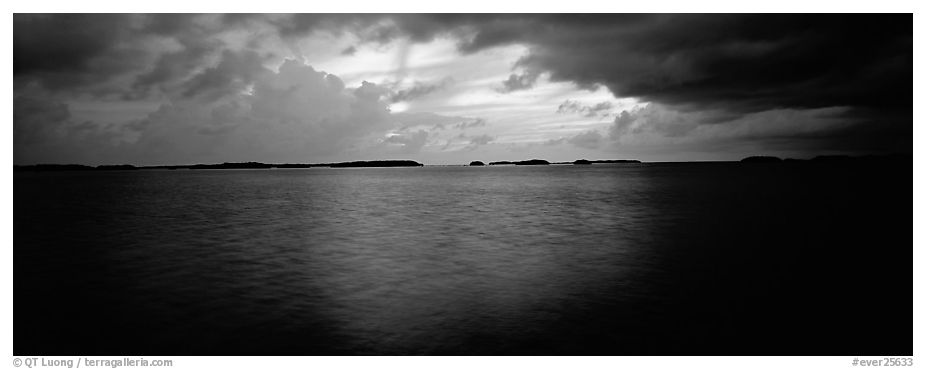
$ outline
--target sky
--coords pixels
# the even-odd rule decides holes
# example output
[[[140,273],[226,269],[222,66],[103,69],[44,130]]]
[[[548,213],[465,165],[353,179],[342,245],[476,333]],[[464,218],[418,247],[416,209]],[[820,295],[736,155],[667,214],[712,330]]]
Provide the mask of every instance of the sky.
[[[13,143],[15,164],[55,163],[156,165],[255,161],[271,163],[317,163],[359,160],[408,159],[427,164],[463,164],[473,161],[521,160],[634,159],[652,161],[734,160],[753,155],[807,158],[819,155],[913,153],[913,17],[909,14],[774,15],[764,14],[15,14],[13,18]]]

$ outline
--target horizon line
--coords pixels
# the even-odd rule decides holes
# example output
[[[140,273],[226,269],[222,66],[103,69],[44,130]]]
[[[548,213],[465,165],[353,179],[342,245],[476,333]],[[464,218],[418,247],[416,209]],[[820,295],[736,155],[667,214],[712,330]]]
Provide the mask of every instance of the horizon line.
[[[202,167],[189,169],[223,169],[221,168],[204,168],[210,166],[235,165],[258,165],[267,167],[251,169],[301,169],[297,167],[289,168],[280,168],[280,166],[329,167],[348,164],[404,162],[410,164],[409,166],[471,166],[476,162],[480,162],[487,166],[513,164],[535,160],[545,161],[547,165],[573,165],[579,161],[587,161],[591,164],[623,163],[627,164],[688,163],[720,163],[743,162],[749,159],[763,159],[773,161],[815,161],[831,159],[853,159],[876,158],[913,157],[912,153],[894,153],[892,154],[846,155],[819,155],[808,159],[788,158],[783,158],[775,156],[759,155],[748,156],[737,160],[665,160],[645,161],[637,159],[578,159],[571,161],[559,161],[551,162],[544,159],[502,160],[486,162],[478,160],[474,160],[469,163],[447,164],[427,164],[408,159],[390,159],[360,160],[320,163],[269,163],[253,161],[212,163],[139,165],[126,163],[116,164],[103,164],[95,165],[75,163],[53,163],[13,164],[14,169],[18,167],[58,166],[81,167],[96,169],[117,169],[114,167],[130,167],[138,169],[187,168],[197,166]]]

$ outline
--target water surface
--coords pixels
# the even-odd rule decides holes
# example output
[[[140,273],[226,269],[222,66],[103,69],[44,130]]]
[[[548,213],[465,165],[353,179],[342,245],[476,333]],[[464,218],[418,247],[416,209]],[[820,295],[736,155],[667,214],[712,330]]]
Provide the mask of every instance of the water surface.
[[[396,168],[16,173],[14,179],[14,350],[17,355],[242,354],[310,355],[321,354],[396,354],[771,355],[912,355],[912,282],[908,168],[719,163],[516,167],[444,167]]]

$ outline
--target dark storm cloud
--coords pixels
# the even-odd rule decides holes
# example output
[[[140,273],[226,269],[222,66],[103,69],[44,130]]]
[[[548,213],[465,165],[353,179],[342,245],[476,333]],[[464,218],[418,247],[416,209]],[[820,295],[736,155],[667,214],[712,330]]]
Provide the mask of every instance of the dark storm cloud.
[[[445,36],[456,41],[459,53],[471,54],[506,45],[523,45],[527,51],[511,68],[510,76],[497,82],[499,93],[533,89],[540,76],[590,89],[605,86],[618,97],[632,97],[654,104],[652,109],[618,114],[605,139],[620,140],[637,133],[676,137],[704,134],[751,139],[769,137],[779,144],[811,140],[824,149],[843,148],[862,150],[912,151],[912,14],[645,15],[587,14],[365,14],[229,15],[14,14],[14,127],[17,145],[47,137],[61,137],[82,124],[71,119],[68,105],[78,96],[112,99],[145,99],[155,92],[175,101],[169,120],[178,120],[183,106],[195,110],[199,103],[222,104],[263,81],[286,84],[286,78],[272,76],[262,39],[296,49],[301,38],[314,33],[351,34],[358,38],[354,51],[367,43],[385,43],[395,40],[426,42]],[[329,115],[328,108],[344,110],[334,121],[354,127],[343,132],[368,133],[359,120],[381,128],[389,108],[377,99],[401,102],[440,92],[443,82],[417,84],[399,92],[371,84],[348,90],[332,77],[306,70],[305,86],[323,86],[310,97],[337,96],[342,105],[310,106]],[[303,120],[305,101],[293,101],[280,111],[286,119],[265,112],[260,104],[251,115],[270,115],[281,121]],[[238,117],[232,124],[204,127],[198,131],[217,137],[244,129],[251,120]],[[268,88],[249,98],[269,106],[293,92]],[[593,106],[565,106],[563,112],[614,116],[615,112]],[[126,128],[149,132],[157,115],[129,123]],[[601,138],[589,133],[571,143],[584,147],[602,144]],[[334,131],[341,135],[340,126],[313,125],[313,138]],[[317,146],[338,140],[318,140]],[[436,120],[433,124],[458,124]]]
[[[472,52],[507,44],[529,44],[531,52],[517,64],[527,72],[512,75],[505,84],[509,90],[529,87],[540,71],[548,71],[554,80],[569,80],[584,86],[605,85],[619,96],[632,96],[668,104],[704,106],[721,105],[728,109],[754,111],[778,107],[864,106],[909,107],[912,102],[912,17],[908,15],[625,15],[603,14],[528,15],[506,14],[386,15],[366,14],[303,14],[287,16],[234,15],[221,18],[226,27],[242,24],[245,19],[257,19],[277,27],[279,34],[291,37],[317,31],[357,33],[366,40],[384,42],[401,36],[416,41],[428,41],[439,35],[456,35],[460,51]],[[80,72],[94,67],[93,59],[112,50],[129,33],[173,35],[194,54],[213,29],[193,21],[194,15],[121,16],[117,15],[18,15],[14,16],[14,76],[42,72]]]
[[[782,107],[809,108],[832,106],[859,106],[908,110],[912,103],[912,17],[908,15],[679,15],[545,14],[529,15],[507,14],[412,14],[388,15],[366,14],[302,14],[277,16],[239,15],[223,16],[220,27],[232,27],[253,21],[272,25],[286,38],[314,32],[355,33],[368,42],[384,42],[400,37],[423,42],[442,34],[457,37],[460,51],[469,53],[507,44],[528,44],[531,52],[517,63],[525,71],[511,75],[503,84],[504,92],[530,88],[541,72],[548,72],[552,80],[571,81],[585,87],[606,85],[614,94],[696,109],[721,107],[729,111],[752,112]],[[174,74],[171,65],[184,65],[184,60],[199,60],[206,51],[218,47],[205,41],[214,29],[194,21],[195,15],[158,15],[140,16],[64,15],[15,15],[14,20],[14,76],[43,75],[50,84],[80,83],[90,70],[98,75],[131,61],[112,58],[117,44],[133,35],[173,35],[182,44],[184,56],[169,54],[161,57],[153,69],[138,77],[138,85],[147,86]],[[106,63],[98,57],[108,55]]]
[[[529,88],[539,71],[549,72],[552,80],[572,81],[582,86],[604,85],[617,95],[694,108],[722,107],[729,110],[748,112],[784,107],[866,106],[890,108],[909,108],[912,103],[912,17],[907,15],[656,15],[567,14],[563,15],[515,15],[489,16],[471,20],[470,33],[459,45],[461,51],[472,52],[507,44],[527,44],[531,52],[516,64],[527,69],[527,73],[513,75],[504,83],[509,90]],[[434,33],[462,27],[451,22],[443,29],[434,29]]]
[[[674,16],[654,16],[650,20],[625,27],[607,25],[607,16],[591,17],[587,26],[528,37],[537,45],[519,64],[549,71],[552,80],[569,80],[583,86],[604,85],[619,96],[630,96],[671,105],[688,105],[695,109],[722,107],[728,110],[751,112],[783,107],[810,108],[832,106],[853,106],[910,107],[912,95],[912,20],[909,16],[867,15],[721,15],[699,16],[678,15]]]
[[[97,56],[110,50],[128,25],[128,18],[102,15],[71,15],[17,14],[14,19],[14,74],[66,72],[81,71],[90,68],[91,61]]]
[[[814,109],[844,106],[842,119],[853,124],[838,130],[818,133],[828,138],[818,140],[819,147],[838,149],[909,151],[912,134],[912,16],[908,14],[822,15],[536,15],[483,21],[468,40],[460,45],[461,51],[474,52],[499,45],[526,44],[530,50],[514,67],[535,73],[547,72],[551,81],[569,81],[590,89],[603,85],[619,97],[634,97],[693,115],[673,118],[680,124],[664,124],[658,129],[671,136],[686,135],[700,125],[725,124],[755,113],[783,109]],[[513,73],[505,83],[507,91],[531,87],[533,80]],[[787,137],[806,139],[806,130],[797,124],[792,131],[776,133],[782,136],[777,142],[787,142]]]
[[[222,97],[242,90],[252,83],[258,74],[268,72],[261,64],[262,60],[256,52],[246,51],[238,53],[226,50],[222,56],[221,62],[214,67],[206,69],[193,77],[184,84],[184,97],[191,97],[206,94],[211,99]]]
[[[135,57],[127,50],[121,50],[116,46],[132,28],[130,17],[103,15],[59,14],[54,15],[36,14],[14,14],[13,67],[14,77],[30,77],[16,82],[28,82],[36,80],[52,88],[59,88],[83,84],[103,78],[115,70],[124,70]],[[109,55],[120,55],[124,57],[115,62]]]
[[[163,37],[169,37],[181,46],[179,50],[166,52],[157,57],[153,67],[136,77],[133,86],[137,93],[146,93],[147,89],[178,81],[203,64],[209,56],[222,50],[223,43],[212,36],[216,32],[221,31],[221,28],[209,27],[196,23],[196,15],[184,14],[166,15],[160,14],[150,16],[143,19],[144,31]]]
[[[219,18],[213,15],[177,14],[14,14],[14,78],[18,89],[35,83],[53,93],[77,90],[82,93],[113,94],[129,98],[142,97],[149,88],[181,79],[202,65],[210,55],[220,52],[224,45],[213,35],[224,30],[218,22],[204,21],[204,18]],[[107,86],[109,82],[128,75],[134,82],[130,90],[123,86]]]
[[[14,112],[13,116],[14,126],[14,141],[22,143],[30,143],[43,141],[50,134],[65,122],[71,117],[69,107],[65,104],[59,101],[54,101],[47,99],[39,99],[23,96],[14,98]]]
[[[287,16],[275,17],[268,21],[278,29],[281,36],[288,38],[303,36],[313,32],[327,32],[335,34],[350,32],[362,37],[366,41],[385,43],[399,37],[406,37],[415,42],[427,42],[440,35],[455,34],[471,31],[473,26],[483,27],[488,23],[493,23],[501,19],[515,18],[505,15],[461,14],[296,14]]]
[[[294,17],[281,31],[320,29],[355,29],[369,41],[382,42],[399,36],[425,42],[438,35],[457,36],[459,51],[470,53],[502,45],[521,44],[529,46],[530,52],[515,65],[524,70],[506,79],[500,91],[507,92],[531,88],[540,72],[547,72],[553,81],[570,81],[587,88],[603,85],[620,97],[634,97],[690,110],[724,110],[742,114],[778,108],[813,108],[841,106],[912,112],[912,16],[908,14],[795,14],[627,15],[606,14],[396,15],[367,15],[328,18],[319,16]]]

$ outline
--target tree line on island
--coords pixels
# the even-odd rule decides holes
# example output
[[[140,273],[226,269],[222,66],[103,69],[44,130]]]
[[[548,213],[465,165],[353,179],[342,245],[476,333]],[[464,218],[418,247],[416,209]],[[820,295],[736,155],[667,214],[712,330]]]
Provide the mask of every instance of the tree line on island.
[[[585,165],[589,165],[595,163],[603,163],[607,164],[620,163],[642,163],[638,160],[591,160],[581,159],[571,162],[555,162],[551,163],[545,160],[539,159],[530,159],[532,160],[516,161],[499,161],[491,162],[487,165],[541,165],[562,164]],[[468,166],[485,166],[486,164],[481,161],[472,161]]]
[[[277,168],[281,169],[310,168],[395,167],[419,167],[425,165],[411,160],[378,160],[376,161],[358,161],[331,163],[307,164],[272,164],[257,162],[245,162],[214,164],[136,166],[127,164],[90,166],[78,164],[47,164],[25,165],[14,165],[14,171],[79,171],[112,170],[166,169],[172,170],[181,169],[199,170],[204,169],[266,169]],[[596,160],[592,161],[581,159],[574,162],[557,162],[551,163],[545,160],[537,159],[520,161],[501,161],[491,162],[487,165],[539,165],[562,164],[574,164],[579,165],[597,163],[641,163],[637,160]],[[468,166],[485,166],[486,164],[480,161],[473,161]]]
[[[781,158],[773,156],[752,156],[741,159],[741,163],[763,164],[776,163],[851,163],[874,162],[899,162],[912,159],[912,155],[896,153],[897,154],[877,155],[854,156],[844,155],[822,155],[814,157],[810,159]]]
[[[49,171],[72,170],[128,170],[151,169],[191,169],[195,170],[204,169],[264,169],[279,168],[283,169],[302,168],[320,168],[324,167],[335,168],[368,167],[419,167],[424,165],[411,160],[380,160],[376,161],[359,161],[310,164],[306,163],[298,164],[272,164],[257,162],[245,162],[214,164],[170,165],[148,166],[135,166],[127,164],[117,165],[106,165],[92,166],[76,164],[48,164],[26,165],[22,166],[14,165],[14,171]]]

